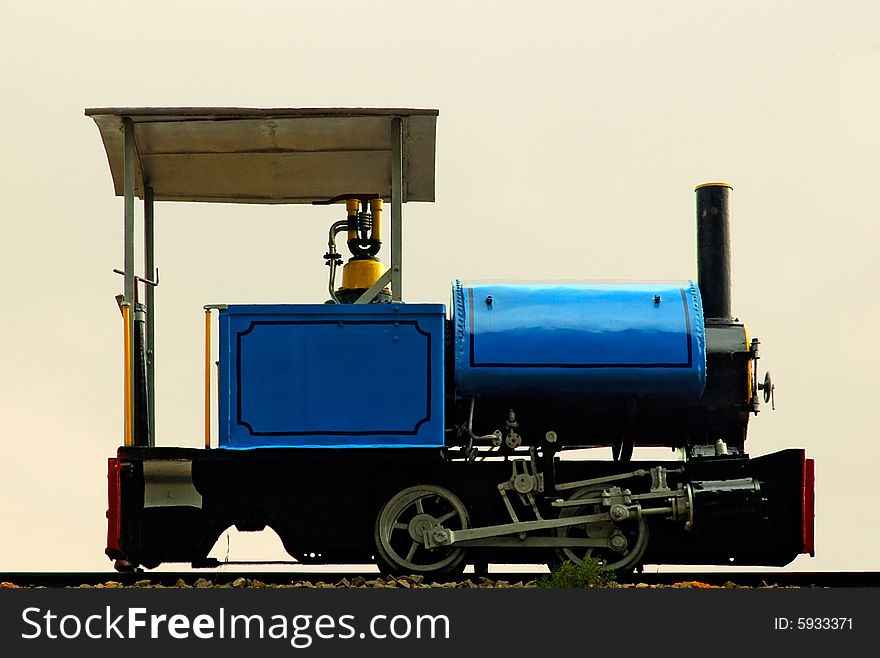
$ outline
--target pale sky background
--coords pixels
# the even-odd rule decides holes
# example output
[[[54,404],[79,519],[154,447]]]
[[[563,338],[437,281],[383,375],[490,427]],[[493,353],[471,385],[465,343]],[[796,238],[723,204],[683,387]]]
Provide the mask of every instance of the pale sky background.
[[[0,570],[105,570],[106,461],[122,441],[121,320],[113,296],[121,292],[122,200],[115,197],[99,131],[82,109],[101,106],[437,107],[436,203],[405,206],[405,300],[446,303],[454,278],[540,279],[696,279],[694,185],[718,179],[733,184],[734,311],[762,342],[761,376],[769,368],[777,385],[776,408],[753,419],[747,449],[754,456],[801,446],[817,461],[816,558],[799,557],[790,569],[877,569],[876,471],[880,458],[877,430],[878,212],[874,197],[880,149],[880,5],[874,2],[666,1],[540,3],[414,2],[125,2],[29,3],[4,1],[0,31],[2,255],[0,345]],[[157,424],[159,445],[201,445],[203,303],[324,302],[326,230],[339,213],[323,208],[157,203]],[[232,559],[284,557],[276,537],[231,537]]]

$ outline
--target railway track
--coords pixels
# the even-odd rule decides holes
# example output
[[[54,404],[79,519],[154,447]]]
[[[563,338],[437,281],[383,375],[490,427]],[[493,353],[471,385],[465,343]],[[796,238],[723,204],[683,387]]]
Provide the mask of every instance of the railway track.
[[[242,578],[270,585],[289,585],[296,582],[319,583],[338,583],[343,580],[351,581],[360,578],[370,581],[382,577],[376,572],[278,571],[233,571],[208,570],[200,571],[135,572],[131,573],[103,572],[12,572],[0,573],[0,583],[8,583],[20,587],[77,587],[83,585],[93,586],[109,582],[118,583],[122,586],[151,585],[176,586],[181,582],[192,587],[201,579],[201,586],[224,586]],[[719,586],[729,583],[745,587],[773,587],[880,588],[880,572],[848,571],[824,572],[685,572],[635,573],[625,578],[619,577],[617,582],[652,585],[671,585],[682,582],[695,582]],[[512,585],[518,583],[525,584],[545,576],[547,572],[531,571],[491,572],[484,577],[494,582],[505,581]],[[481,577],[471,572],[452,578],[434,578],[431,582],[461,582],[469,579],[476,583],[482,582]]]

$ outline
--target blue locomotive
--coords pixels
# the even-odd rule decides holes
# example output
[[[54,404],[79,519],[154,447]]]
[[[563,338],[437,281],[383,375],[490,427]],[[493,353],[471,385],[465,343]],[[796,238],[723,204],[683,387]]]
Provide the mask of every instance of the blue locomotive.
[[[107,554],[121,570],[176,561],[211,567],[208,555],[221,533],[232,526],[247,532],[272,527],[296,562],[314,564],[377,563],[385,572],[439,574],[477,565],[596,559],[621,572],[646,563],[783,565],[813,549],[814,465],[800,448],[752,458],[745,451],[748,421],[774,394],[770,377],[758,378],[759,343],[731,312],[729,185],[714,182],[696,187],[698,282],[526,284],[453,282],[450,305],[403,303],[402,205],[434,199],[435,110],[392,109],[102,108],[85,111],[98,124],[117,194],[124,198],[124,292],[117,298],[123,318],[125,424],[123,444],[110,461]],[[205,306],[205,444],[201,449],[156,445],[154,432],[155,284],[153,205],[154,201],[344,204],[345,216],[331,223],[324,260],[329,269],[328,299],[309,304]],[[135,274],[135,198],[143,199],[144,276]],[[635,447],[671,447],[675,460],[634,460]],[[385,204],[390,205],[390,264],[380,261]],[[585,459],[579,449],[610,446],[612,460]],[[219,355],[212,354],[211,330],[219,325]],[[339,234],[346,236],[347,259],[336,249]],[[215,371],[217,404],[211,404]]]

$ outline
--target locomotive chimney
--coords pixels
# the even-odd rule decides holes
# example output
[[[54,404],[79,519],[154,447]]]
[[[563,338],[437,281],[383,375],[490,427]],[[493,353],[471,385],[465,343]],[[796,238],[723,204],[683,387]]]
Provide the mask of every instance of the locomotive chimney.
[[[697,246],[698,283],[702,298],[705,318],[731,318],[731,262],[730,217],[729,211],[731,186],[725,183],[706,183],[696,187]]]

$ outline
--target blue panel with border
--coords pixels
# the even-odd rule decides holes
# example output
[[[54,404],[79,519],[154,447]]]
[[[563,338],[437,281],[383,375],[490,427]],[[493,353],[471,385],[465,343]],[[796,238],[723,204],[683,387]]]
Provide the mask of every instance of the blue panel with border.
[[[394,304],[354,305],[318,304],[284,305],[231,305],[220,311],[219,412],[219,446],[226,448],[290,447],[439,447],[444,445],[444,338],[445,306],[437,304]]]
[[[553,397],[561,395],[699,399],[706,383],[706,347],[700,292],[694,282],[666,283],[513,284],[491,283],[467,286],[458,281],[453,284],[455,385],[458,397],[505,394]]]

